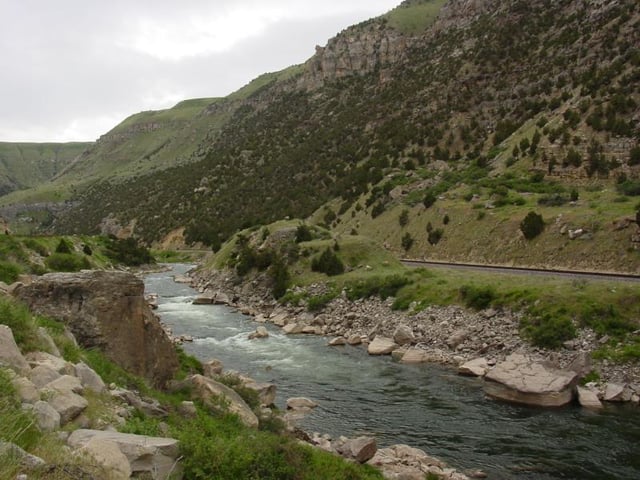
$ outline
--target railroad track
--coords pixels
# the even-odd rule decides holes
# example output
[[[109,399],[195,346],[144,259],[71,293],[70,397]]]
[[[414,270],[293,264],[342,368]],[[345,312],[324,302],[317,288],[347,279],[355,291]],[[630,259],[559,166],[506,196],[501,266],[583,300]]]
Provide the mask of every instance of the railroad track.
[[[640,275],[634,274],[607,272],[582,271],[562,269],[547,269],[523,267],[458,263],[430,261],[410,259],[400,259],[403,264],[410,267],[443,268],[465,270],[470,270],[484,272],[503,273],[523,275],[554,276],[590,280],[599,280],[620,281],[640,283]]]

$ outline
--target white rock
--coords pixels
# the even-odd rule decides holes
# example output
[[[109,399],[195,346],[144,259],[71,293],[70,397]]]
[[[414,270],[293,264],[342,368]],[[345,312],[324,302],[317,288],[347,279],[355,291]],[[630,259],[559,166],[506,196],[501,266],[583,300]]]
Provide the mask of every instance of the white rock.
[[[61,391],[52,390],[49,396],[48,403],[59,413],[60,417],[61,426],[63,426],[78,416],[88,407],[88,401],[81,396],[69,391],[59,392]]]
[[[331,346],[341,346],[346,344],[347,342],[345,338],[343,337],[336,337],[329,341],[328,345]]]
[[[61,418],[59,413],[48,403],[44,401],[38,401],[34,404],[33,409],[39,429],[48,432],[54,431],[59,429],[61,425]]]
[[[22,403],[32,404],[40,400],[40,394],[36,386],[28,379],[24,377],[17,377],[12,380],[12,383],[15,388]]]
[[[105,384],[101,377],[92,369],[89,366],[82,362],[75,365],[75,371],[77,376],[81,382],[82,386],[98,394],[104,393],[107,389]]]
[[[55,370],[49,366],[45,365],[39,365],[33,368],[29,374],[29,378],[32,382],[37,388],[42,388],[47,384],[63,376]]]
[[[611,402],[619,402],[623,401],[624,385],[613,383],[608,383],[605,392],[604,397],[604,401]]]
[[[303,332],[304,326],[300,324],[296,323],[291,323],[284,325],[283,329],[282,329],[285,334],[299,334]]]
[[[401,346],[413,343],[415,340],[412,329],[405,325],[399,325],[394,332],[393,337],[394,342]]]
[[[117,443],[110,440],[93,437],[80,449],[81,452],[90,456],[100,465],[104,467],[109,473],[111,478],[115,480],[126,480],[130,478],[132,473],[131,466],[128,458],[120,449]]]

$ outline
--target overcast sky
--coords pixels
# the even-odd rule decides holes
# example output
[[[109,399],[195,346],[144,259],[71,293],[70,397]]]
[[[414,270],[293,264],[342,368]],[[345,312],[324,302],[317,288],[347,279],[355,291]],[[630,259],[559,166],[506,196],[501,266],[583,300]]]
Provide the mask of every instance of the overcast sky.
[[[400,0],[114,0],[106,2],[94,0],[0,0],[0,51],[3,67],[0,76],[0,141],[91,141],[105,133],[128,116],[139,111],[167,108],[186,98],[226,96],[262,73],[280,70],[290,65],[301,63],[313,55],[316,45],[325,45],[327,40],[348,26],[384,13],[399,4]]]

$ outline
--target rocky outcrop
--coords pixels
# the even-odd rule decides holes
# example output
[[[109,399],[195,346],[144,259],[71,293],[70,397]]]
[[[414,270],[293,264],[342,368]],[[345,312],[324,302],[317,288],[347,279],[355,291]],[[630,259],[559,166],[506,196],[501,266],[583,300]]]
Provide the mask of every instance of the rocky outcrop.
[[[86,348],[98,347],[113,361],[132,373],[150,379],[157,385],[163,385],[177,371],[178,361],[174,347],[145,301],[143,282],[135,276],[124,272],[84,271],[79,273],[53,273],[34,278],[32,283],[16,290],[15,296],[27,304],[32,311],[63,321],[68,326],[82,346]]]
[[[299,86],[310,90],[318,88],[327,82],[353,75],[364,75],[383,68],[404,58],[407,47],[410,41],[406,36],[380,22],[373,21],[365,25],[359,25],[349,28],[330,40],[324,48],[317,45],[315,55],[305,63],[305,71],[298,83]]]
[[[573,388],[577,379],[577,374],[572,371],[559,370],[534,361],[529,357],[519,354],[512,354],[503,361],[499,363],[485,375],[485,391],[489,396],[506,401],[536,406],[551,407],[563,406],[573,399]]]
[[[422,450],[404,445],[394,445],[387,448],[379,449],[374,456],[368,463],[382,470],[384,477],[390,479],[417,480],[422,480],[430,474],[440,479],[455,480],[466,480],[468,477],[452,468],[447,467],[445,463],[440,460],[430,456]]]

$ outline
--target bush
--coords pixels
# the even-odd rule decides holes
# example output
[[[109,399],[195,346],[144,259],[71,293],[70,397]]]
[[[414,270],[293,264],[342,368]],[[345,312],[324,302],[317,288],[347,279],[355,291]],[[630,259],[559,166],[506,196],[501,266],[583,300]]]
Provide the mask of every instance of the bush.
[[[286,293],[290,279],[290,275],[288,269],[284,260],[279,257],[276,257],[269,269],[268,273],[272,283],[272,294],[275,299],[279,299]]]
[[[73,249],[73,247],[70,242],[63,238],[61,238],[55,250],[55,253],[70,254],[72,253]]]
[[[563,342],[573,339],[576,335],[576,331],[572,322],[569,318],[561,316],[546,314],[537,318],[529,318],[523,321],[523,333],[531,342],[535,346],[554,349],[562,346]]]
[[[398,219],[400,227],[405,227],[409,222],[409,214],[408,210],[404,209],[403,209]]]
[[[569,199],[561,194],[555,193],[557,194],[544,195],[539,198],[537,203],[542,206],[551,206],[551,207],[564,205],[569,202]]]
[[[7,284],[11,284],[15,282],[20,274],[21,270],[16,264],[9,262],[0,260],[0,280]]]
[[[411,248],[414,242],[413,238],[409,232],[407,232],[402,236],[401,243],[402,247],[405,251],[406,252]]]
[[[520,229],[524,235],[526,239],[530,240],[534,238],[540,234],[544,229],[544,223],[543,219],[541,215],[531,211],[527,215],[520,224]]]
[[[432,245],[436,245],[441,239],[444,233],[442,229],[439,228],[431,230],[428,234],[428,242]]]
[[[45,263],[50,270],[61,272],[76,272],[85,269],[90,269],[91,267],[90,263],[86,257],[82,255],[62,253],[55,253],[46,258]]]
[[[425,195],[423,199],[423,204],[425,208],[429,208],[435,203],[437,199],[436,195],[432,192],[428,191]]]
[[[324,273],[330,276],[338,275],[343,273],[345,268],[342,262],[331,248],[326,248],[324,252],[319,256],[313,259],[311,265],[312,271]]]
[[[478,287],[471,285],[463,285],[459,290],[460,295],[466,306],[477,310],[481,310],[489,307],[496,298],[497,296],[495,290],[491,287],[488,286],[484,287]]]
[[[299,243],[313,240],[313,236],[310,228],[305,224],[301,224],[296,228],[295,243]]]
[[[335,292],[328,292],[328,293],[321,295],[314,296],[309,298],[307,304],[307,310],[311,312],[315,312],[319,311],[323,309],[337,296]]]

